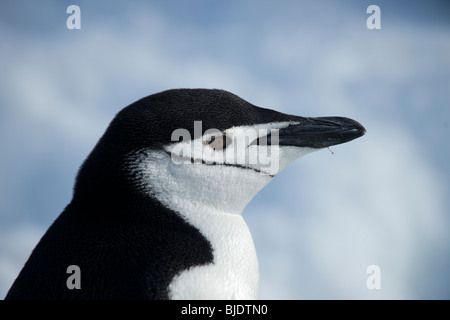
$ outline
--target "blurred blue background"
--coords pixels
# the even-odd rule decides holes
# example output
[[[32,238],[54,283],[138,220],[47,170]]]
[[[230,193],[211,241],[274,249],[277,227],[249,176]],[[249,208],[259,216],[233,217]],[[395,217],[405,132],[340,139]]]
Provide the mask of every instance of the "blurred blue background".
[[[450,3],[446,1],[334,1],[330,0],[286,1],[25,1],[2,0],[0,7],[0,298],[4,296],[39,239],[71,199],[73,183],[77,170],[117,112],[141,97],[167,89],[184,87],[221,88],[232,92],[256,105],[303,116],[346,116],[360,121],[368,131],[365,136],[350,143],[333,147],[334,155],[325,150],[308,155],[288,167],[257,195],[243,213],[254,238],[260,264],[261,299],[450,299],[449,166],[450,102]],[[66,9],[71,3],[81,7],[81,30],[68,30]],[[366,8],[372,4],[381,7],[381,30],[368,30]],[[381,289],[369,290],[366,285],[368,265],[379,265],[381,272]]]

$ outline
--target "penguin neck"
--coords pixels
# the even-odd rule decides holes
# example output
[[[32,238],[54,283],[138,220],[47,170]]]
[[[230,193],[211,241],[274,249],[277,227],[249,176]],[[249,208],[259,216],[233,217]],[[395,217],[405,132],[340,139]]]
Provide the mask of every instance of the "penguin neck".
[[[213,262],[190,268],[180,273],[173,279],[169,288],[169,298],[176,299],[254,299],[258,297],[258,289],[259,273],[256,252],[251,234],[241,214],[246,205],[253,197],[272,177],[234,166],[195,164],[178,165],[173,163],[167,153],[154,150],[147,150],[128,156],[128,163],[130,182],[139,190],[179,215],[188,223],[197,229],[210,243],[213,254]]]
[[[192,215],[186,219],[190,224],[197,228],[200,232],[209,242],[212,250],[213,258],[210,263],[189,268],[176,275],[172,280],[168,289],[169,298],[178,300],[183,299],[240,299],[245,300],[258,298],[259,292],[259,269],[256,251],[250,231],[242,216],[234,214],[205,214]]]

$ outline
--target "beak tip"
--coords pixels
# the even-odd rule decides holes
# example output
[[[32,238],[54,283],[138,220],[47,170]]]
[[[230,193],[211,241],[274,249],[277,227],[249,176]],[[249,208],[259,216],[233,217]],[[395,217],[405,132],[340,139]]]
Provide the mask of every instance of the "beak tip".
[[[355,122],[354,130],[357,131],[360,135],[361,136],[365,135],[365,134],[367,131],[360,123],[354,120],[351,120]]]

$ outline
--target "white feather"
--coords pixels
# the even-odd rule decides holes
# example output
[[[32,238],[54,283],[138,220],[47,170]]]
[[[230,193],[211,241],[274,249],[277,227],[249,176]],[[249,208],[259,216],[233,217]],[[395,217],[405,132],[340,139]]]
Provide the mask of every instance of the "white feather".
[[[169,287],[169,295],[171,299],[257,299],[259,291],[259,276],[257,256],[250,232],[241,214],[247,204],[274,176],[278,172],[295,159],[316,149],[291,147],[271,148],[270,152],[272,161],[277,161],[276,170],[269,173],[270,165],[246,161],[242,163],[234,163],[232,159],[222,155],[214,155],[202,141],[209,137],[202,137],[192,141],[184,141],[166,146],[164,150],[144,150],[130,155],[128,160],[134,163],[128,168],[139,177],[139,184],[144,186],[143,191],[159,200],[162,204],[176,212],[190,224],[198,229],[211,244],[213,251],[213,263],[201,266],[193,267],[180,273],[174,278]],[[252,128],[259,134],[267,134],[267,130],[259,130],[262,125],[253,127],[235,127],[225,131],[234,138],[242,138]],[[261,146],[247,146],[251,141],[247,140],[246,150],[234,150],[238,154],[244,152],[248,156],[256,155],[256,160],[260,156]],[[183,151],[183,159],[199,159],[192,164],[190,160],[181,163],[171,156],[170,150]],[[263,128],[276,129],[289,125],[288,123],[265,124]],[[183,144],[191,143],[188,148]]]

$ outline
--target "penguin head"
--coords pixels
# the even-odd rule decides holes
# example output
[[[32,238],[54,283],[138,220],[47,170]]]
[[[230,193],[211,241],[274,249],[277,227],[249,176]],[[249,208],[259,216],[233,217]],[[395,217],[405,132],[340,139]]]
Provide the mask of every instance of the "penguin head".
[[[222,90],[198,89],[176,89],[154,94],[137,101],[119,112],[80,170],[75,190],[83,190],[85,196],[98,196],[99,188],[98,183],[103,183],[102,192],[109,189],[115,192],[130,192],[144,194],[177,211],[200,210],[240,214],[249,201],[278,173],[295,159],[314,151],[358,138],[365,133],[365,129],[356,121],[341,117],[308,118],[281,113],[273,110],[257,107],[233,94]],[[121,181],[120,191],[113,184]]]

